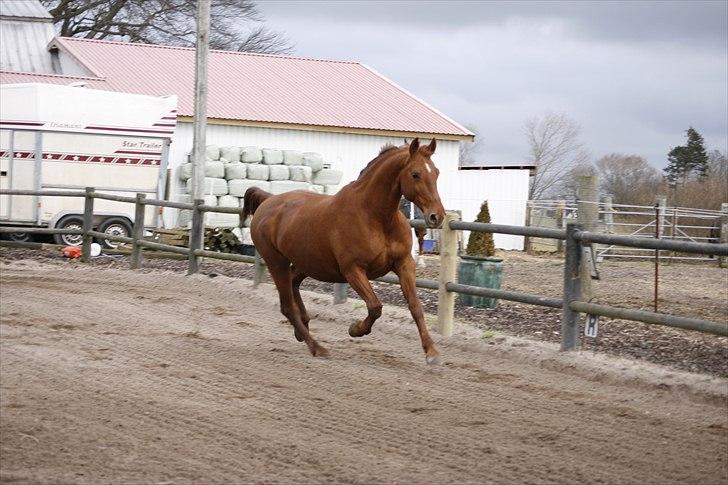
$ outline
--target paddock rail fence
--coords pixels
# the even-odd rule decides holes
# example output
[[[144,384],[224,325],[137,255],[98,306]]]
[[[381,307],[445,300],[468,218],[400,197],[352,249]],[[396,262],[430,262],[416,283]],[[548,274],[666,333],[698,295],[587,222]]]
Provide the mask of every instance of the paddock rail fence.
[[[440,271],[438,280],[416,279],[416,287],[438,290],[438,305],[437,324],[441,335],[451,336],[453,329],[455,295],[460,293],[561,309],[561,349],[565,351],[577,349],[579,345],[580,314],[622,319],[697,331],[722,336],[728,336],[728,324],[660,313],[601,305],[583,301],[580,274],[582,266],[588,264],[584,249],[594,244],[598,244],[706,255],[728,256],[728,244],[714,244],[690,241],[615,235],[584,231],[579,224],[567,224],[566,229],[503,225],[460,221],[456,212],[448,212],[440,230]],[[148,198],[142,192],[133,197],[105,194],[87,186],[86,191],[12,190],[0,189],[0,195],[84,197],[83,229],[79,230],[65,230],[49,228],[0,227],[0,233],[24,232],[34,234],[71,234],[83,236],[81,261],[89,262],[91,258],[91,242],[96,238],[131,244],[131,268],[137,269],[142,266],[142,248],[180,254],[188,257],[188,275],[200,271],[200,257],[255,264],[254,286],[264,280],[265,268],[260,257],[204,250],[203,245],[204,213],[211,212],[238,214],[242,219],[242,208],[206,206],[201,199],[190,204]],[[456,282],[457,254],[457,231],[468,231],[506,234],[553,239],[564,242],[565,247],[564,277],[562,298],[464,285]],[[144,210],[146,205],[174,208],[193,211],[188,247],[171,246],[144,239]],[[94,199],[102,199],[135,204],[135,219],[131,237],[115,236],[93,230]],[[345,284],[335,284],[334,303],[345,300]],[[375,280],[384,283],[399,284],[398,276],[391,273]],[[412,227],[425,228],[424,220],[412,220]]]

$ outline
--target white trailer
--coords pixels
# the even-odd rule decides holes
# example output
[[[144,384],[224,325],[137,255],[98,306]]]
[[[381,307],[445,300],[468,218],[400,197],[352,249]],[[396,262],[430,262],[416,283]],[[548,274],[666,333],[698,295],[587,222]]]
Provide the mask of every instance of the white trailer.
[[[156,97],[104,91],[75,86],[29,83],[0,85],[0,188],[22,190],[82,190],[86,187],[94,187],[97,191],[128,196],[139,192],[163,199],[167,172],[169,145],[176,126],[177,96]],[[0,195],[0,225],[78,229],[82,228],[83,199],[74,197]],[[132,204],[96,199],[94,227],[101,232],[124,236],[130,236],[134,217],[134,208]],[[158,225],[160,213],[154,206],[148,206],[144,224],[149,227]],[[79,245],[81,236],[55,235],[55,242],[66,245]],[[27,240],[28,234],[20,232],[13,235],[14,239]],[[108,248],[116,243],[99,241]]]

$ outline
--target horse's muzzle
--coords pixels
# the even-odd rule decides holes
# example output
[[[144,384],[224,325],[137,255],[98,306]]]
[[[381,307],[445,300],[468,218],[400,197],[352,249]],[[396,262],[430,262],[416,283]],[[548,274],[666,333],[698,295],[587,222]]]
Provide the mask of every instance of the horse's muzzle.
[[[428,215],[425,219],[426,226],[429,228],[438,228],[441,226],[443,218],[445,217],[441,217],[436,213],[433,212],[428,214]]]

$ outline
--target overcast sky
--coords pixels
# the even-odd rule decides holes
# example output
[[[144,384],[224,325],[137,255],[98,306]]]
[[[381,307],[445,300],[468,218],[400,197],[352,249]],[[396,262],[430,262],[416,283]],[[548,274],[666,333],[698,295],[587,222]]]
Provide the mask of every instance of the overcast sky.
[[[641,155],[658,168],[664,167],[669,148],[685,143],[685,130],[693,125],[705,138],[708,149],[728,150],[728,2],[478,2],[274,1],[258,0],[258,6],[272,29],[284,32],[295,46],[296,56],[359,61],[371,67],[462,124],[475,128],[482,139],[480,158],[486,163],[519,163],[527,159],[528,149],[523,132],[524,121],[547,111],[566,113],[582,127],[582,140],[595,160],[611,151]]]

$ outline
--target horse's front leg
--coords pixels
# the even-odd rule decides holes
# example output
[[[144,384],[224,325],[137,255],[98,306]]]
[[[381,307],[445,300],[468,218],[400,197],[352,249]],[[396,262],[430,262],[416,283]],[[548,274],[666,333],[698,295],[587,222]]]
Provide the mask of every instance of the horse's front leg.
[[[381,316],[382,310],[382,304],[374,292],[365,271],[361,268],[355,267],[343,273],[349,284],[366,303],[368,311],[367,317],[362,321],[353,323],[349,329],[349,335],[353,337],[360,337],[370,333],[373,323]]]
[[[395,263],[395,272],[398,275],[402,292],[408,304],[409,309],[415,321],[420,337],[423,349],[426,355],[426,362],[429,364],[439,364],[440,360],[439,353],[429,333],[424,316],[424,312],[416,291],[416,282],[415,263],[413,258],[409,254]]]

